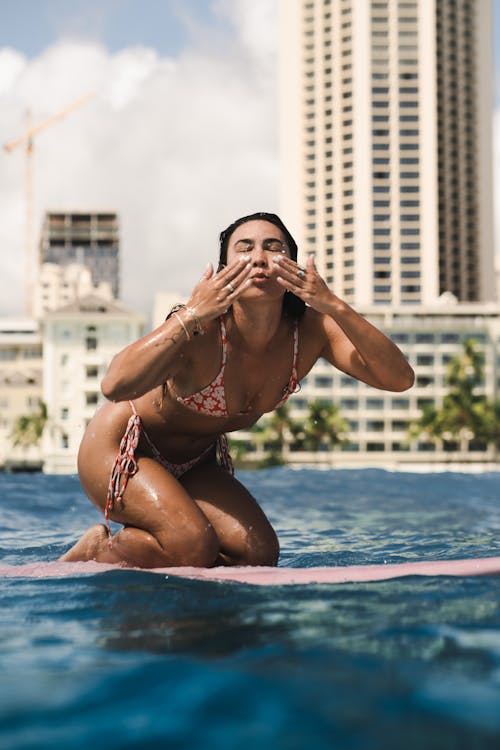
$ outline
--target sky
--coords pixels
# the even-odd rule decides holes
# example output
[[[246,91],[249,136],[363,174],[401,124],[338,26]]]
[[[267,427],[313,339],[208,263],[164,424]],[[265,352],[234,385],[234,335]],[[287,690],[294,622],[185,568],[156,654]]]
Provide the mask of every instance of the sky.
[[[89,92],[93,96],[83,105],[35,135],[33,160],[34,226],[37,237],[45,210],[116,210],[121,219],[122,296],[126,305],[149,316],[156,291],[175,291],[185,298],[210,261],[216,262],[218,232],[239,216],[259,210],[278,211],[277,0],[0,0],[0,145],[23,135],[28,108],[35,123],[43,122]],[[0,150],[0,241],[1,275],[0,315],[19,315],[24,312],[25,200],[25,151],[20,146],[9,153]],[[494,172],[500,172],[500,44],[495,44]],[[493,0],[495,41],[500,39],[500,0]],[[495,192],[496,215],[500,217],[500,194]]]

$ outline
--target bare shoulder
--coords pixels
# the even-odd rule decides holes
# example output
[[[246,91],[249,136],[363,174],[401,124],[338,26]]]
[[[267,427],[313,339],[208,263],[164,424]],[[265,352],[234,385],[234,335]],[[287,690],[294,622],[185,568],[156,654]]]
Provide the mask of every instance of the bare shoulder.
[[[307,306],[299,323],[299,339],[300,361],[304,368],[304,371],[308,371],[321,356],[329,338],[328,324],[325,320],[326,316]]]

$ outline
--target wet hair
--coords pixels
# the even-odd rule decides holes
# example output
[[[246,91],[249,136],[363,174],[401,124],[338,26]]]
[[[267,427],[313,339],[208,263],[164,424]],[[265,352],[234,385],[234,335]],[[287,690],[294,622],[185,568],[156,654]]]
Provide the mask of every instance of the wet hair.
[[[290,252],[290,256],[292,260],[297,261],[298,248],[295,240],[282,221],[279,216],[273,213],[261,212],[242,217],[236,220],[220,233],[219,239],[220,247],[218,270],[227,265],[227,254],[230,237],[239,226],[250,221],[265,221],[273,224],[280,229],[284,237]],[[283,300],[283,310],[293,318],[296,319],[301,317],[305,310],[305,303],[298,297],[290,292],[286,291]]]

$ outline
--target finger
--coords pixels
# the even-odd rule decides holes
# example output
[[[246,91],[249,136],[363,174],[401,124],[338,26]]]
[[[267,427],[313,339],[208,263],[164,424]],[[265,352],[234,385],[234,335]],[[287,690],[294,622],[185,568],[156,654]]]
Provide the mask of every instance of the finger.
[[[284,257],[276,256],[273,260],[275,268],[279,269],[279,272],[284,275],[291,281],[295,281],[298,277],[302,282],[306,276],[307,269],[291,259]]]
[[[276,264],[280,277],[290,284],[301,287],[306,279],[307,270],[295,263],[293,266],[286,266],[283,264]]]
[[[307,270],[316,271],[315,260],[315,256],[312,252],[308,257],[306,262],[306,266]]]
[[[247,261],[242,267],[240,264],[231,267],[231,271],[225,279],[226,283],[231,282],[235,286],[241,284],[246,278],[249,274],[253,266]]]
[[[274,265],[280,268],[284,268],[292,272],[297,270],[299,266],[297,262],[283,255],[277,255],[272,258]]]
[[[291,281],[283,276],[278,276],[276,279],[277,283],[284,289],[292,293],[301,298],[303,298],[306,293],[306,289],[303,287],[298,285],[295,281]]]
[[[222,287],[218,291],[217,301],[232,302],[236,297],[234,296],[236,292],[241,293],[246,287],[247,280],[252,268],[250,264],[246,264],[243,268],[238,268],[233,275],[223,279],[224,283]]]
[[[231,294],[245,282],[251,271],[251,264],[247,263],[242,268],[240,263],[237,263],[236,266],[232,266],[231,272],[226,274],[217,276],[218,294],[217,300],[227,299],[227,296]]]
[[[209,262],[201,278],[202,279],[208,279],[212,277],[213,276],[214,270],[213,266],[211,262]]]
[[[221,270],[217,272],[216,276],[217,280],[225,281],[229,279],[239,272],[239,270],[247,264],[249,260],[249,256],[245,255],[245,256],[240,257],[233,262],[228,265],[224,266]]]

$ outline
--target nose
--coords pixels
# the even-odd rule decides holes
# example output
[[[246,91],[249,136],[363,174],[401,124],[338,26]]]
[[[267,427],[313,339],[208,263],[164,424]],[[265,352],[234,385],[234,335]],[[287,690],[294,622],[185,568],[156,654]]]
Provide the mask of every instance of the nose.
[[[265,266],[267,263],[267,256],[265,251],[262,245],[258,243],[256,243],[253,248],[251,254],[251,261],[252,265],[259,267]]]

